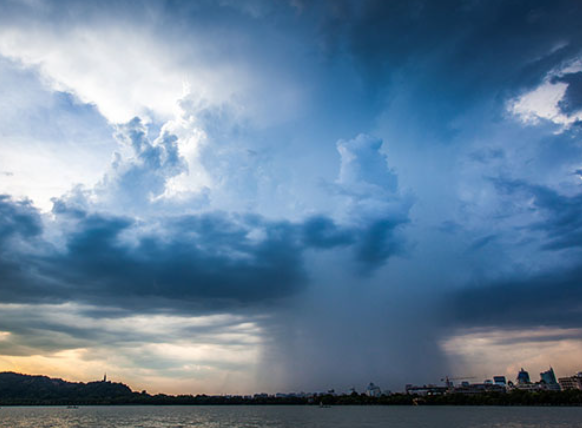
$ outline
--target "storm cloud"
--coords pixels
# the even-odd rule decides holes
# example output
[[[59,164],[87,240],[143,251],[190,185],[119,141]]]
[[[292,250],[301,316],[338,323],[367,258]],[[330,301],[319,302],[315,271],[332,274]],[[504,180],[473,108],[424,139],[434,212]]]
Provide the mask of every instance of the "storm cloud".
[[[340,227],[327,217],[308,218],[304,223],[274,222],[255,215],[241,216],[214,213],[163,218],[152,224],[146,224],[127,218],[67,209],[61,202],[53,213],[68,220],[62,250],[41,239],[43,230],[40,214],[26,202],[17,202],[3,195],[1,207],[4,214],[3,245],[9,239],[17,238],[23,248],[11,247],[11,255],[3,254],[3,282],[2,297],[4,302],[43,301],[63,302],[70,301],[94,305],[98,304],[141,312],[170,310],[180,312],[202,313],[262,304],[296,294],[308,284],[308,278],[303,266],[303,254],[308,248],[329,249],[339,246],[355,246],[358,261],[362,258],[362,248],[367,249],[366,265],[382,264],[402,242],[387,237],[389,231],[400,224],[402,220],[368,225],[363,229]],[[40,251],[26,250],[34,245],[33,239],[40,243]]]
[[[450,296],[452,318],[453,322],[464,327],[483,326],[508,329],[517,328],[536,329],[542,327],[580,328],[580,302],[582,298],[581,284],[582,280],[582,266],[572,270],[525,276],[506,280],[502,282],[490,283],[459,291]]]
[[[532,364],[532,372],[556,357],[559,375],[580,370],[576,359],[553,355],[549,346],[558,342],[578,350],[582,237],[581,138],[582,8],[574,1],[387,1],[113,2],[0,2],[0,153],[0,347],[0,369],[23,369],[84,380],[106,371],[145,388],[168,392],[248,393],[252,391],[362,387],[371,381],[398,391],[405,383],[432,383],[465,367],[474,373],[510,372],[515,364]],[[511,347],[512,340],[525,347],[542,342],[547,345],[540,359],[521,357]],[[481,336],[495,351],[490,362],[471,360]]]

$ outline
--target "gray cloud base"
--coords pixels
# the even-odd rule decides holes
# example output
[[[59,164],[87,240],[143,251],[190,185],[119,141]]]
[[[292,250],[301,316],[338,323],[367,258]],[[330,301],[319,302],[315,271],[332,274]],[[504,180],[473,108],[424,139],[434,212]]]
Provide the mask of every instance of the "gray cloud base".
[[[298,224],[268,221],[258,216],[235,216],[222,213],[211,213],[160,219],[155,231],[140,232],[138,223],[131,219],[68,209],[62,202],[54,213],[75,223],[73,229],[65,235],[64,250],[59,250],[43,240],[41,216],[29,203],[14,201],[3,195],[0,205],[3,214],[1,228],[2,297],[4,302],[19,301],[74,301],[139,311],[168,310],[203,312],[218,310],[234,310],[240,306],[254,305],[296,294],[308,283],[303,263],[303,254],[308,248],[327,249],[343,246],[355,246],[358,260],[370,266],[384,263],[401,244],[387,235],[404,222],[385,220],[358,228],[340,227],[327,217],[315,217]],[[25,249],[39,244],[42,251],[34,251]],[[263,235],[259,238],[249,237],[254,232]],[[9,241],[18,241],[17,246]]]

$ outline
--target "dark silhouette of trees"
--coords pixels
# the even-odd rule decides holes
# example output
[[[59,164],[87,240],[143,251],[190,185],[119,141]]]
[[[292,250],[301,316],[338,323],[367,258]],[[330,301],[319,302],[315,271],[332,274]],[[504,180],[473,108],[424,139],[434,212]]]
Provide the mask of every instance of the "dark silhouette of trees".
[[[519,390],[513,390],[506,393],[494,392],[486,392],[478,394],[467,394],[455,393],[420,397],[406,394],[394,394],[371,397],[364,394],[353,393],[348,395],[315,394],[309,397],[289,396],[269,396],[262,394],[251,397],[235,396],[181,395],[173,396],[164,394],[150,395],[146,391],[134,392],[125,384],[105,381],[82,383],[67,382],[61,379],[55,379],[44,376],[32,376],[3,371],[0,375],[0,405],[128,405],[132,404],[149,405],[269,405],[274,404],[297,405],[414,405],[483,405],[512,406],[525,405],[578,406],[582,405],[582,390],[555,391],[543,390],[534,392]]]

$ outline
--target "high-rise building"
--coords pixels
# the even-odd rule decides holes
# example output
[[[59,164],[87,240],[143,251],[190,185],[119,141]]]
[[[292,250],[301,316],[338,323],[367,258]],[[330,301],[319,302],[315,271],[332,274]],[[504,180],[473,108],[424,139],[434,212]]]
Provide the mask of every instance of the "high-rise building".
[[[518,384],[527,384],[531,383],[529,373],[522,368],[518,374],[517,379]]]
[[[549,370],[540,373],[541,381],[542,384],[545,385],[545,388],[550,390],[554,390],[556,391],[560,390],[560,386],[557,381],[556,378],[553,368],[550,367]]]
[[[378,386],[371,382],[368,386],[367,389],[366,394],[371,397],[380,397],[382,394],[381,390]]]
[[[507,384],[506,377],[504,376],[494,376],[493,378],[494,384],[502,386],[506,386]]]
[[[544,372],[540,372],[541,381],[547,384],[553,384],[557,383],[555,375],[553,368],[550,367],[550,369]]]

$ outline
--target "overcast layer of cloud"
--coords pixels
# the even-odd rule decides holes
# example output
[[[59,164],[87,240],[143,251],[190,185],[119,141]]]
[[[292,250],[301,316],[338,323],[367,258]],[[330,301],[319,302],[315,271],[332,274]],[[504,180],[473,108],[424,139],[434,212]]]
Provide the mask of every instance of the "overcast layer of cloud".
[[[0,22],[0,302],[1,325],[0,350],[5,367],[39,367],[65,376],[56,356],[91,367],[89,355],[108,355],[114,343],[132,342],[97,366],[141,384],[132,367],[160,390],[182,375],[194,388],[223,393],[255,388],[343,388],[372,381],[397,389],[410,382],[434,382],[460,367],[473,370],[468,359],[480,333],[500,352],[494,356],[502,374],[523,363],[551,365],[541,357],[520,359],[506,341],[537,344],[545,331],[561,349],[578,349],[582,238],[582,150],[581,131],[582,9],[575,1],[391,2],[369,0],[332,2],[106,2],[94,5],[75,2],[3,1]],[[157,335],[135,330],[148,316]],[[189,337],[187,330],[203,319],[208,326]],[[117,322],[131,327],[135,340],[116,327]],[[574,364],[561,358],[557,370],[571,370]],[[226,355],[236,349],[242,357],[234,362]],[[179,390],[189,392],[186,380]]]

